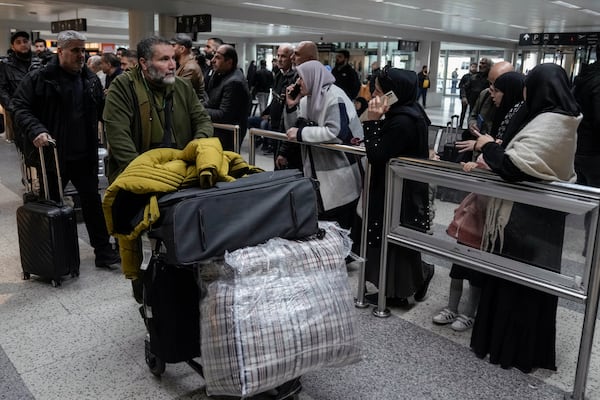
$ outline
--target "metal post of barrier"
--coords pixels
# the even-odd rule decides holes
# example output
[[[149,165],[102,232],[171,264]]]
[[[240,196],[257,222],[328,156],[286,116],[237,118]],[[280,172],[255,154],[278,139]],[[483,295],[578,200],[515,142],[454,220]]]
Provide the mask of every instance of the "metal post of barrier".
[[[238,125],[226,124],[217,123],[213,123],[213,127],[216,128],[224,130],[231,131],[233,136],[233,151],[239,154],[241,149],[240,136],[239,132],[240,130],[240,126]]]
[[[589,369],[592,348],[600,295],[600,272],[599,268],[600,254],[596,247],[600,240],[600,230],[597,230],[595,235],[594,248],[592,259],[592,267],[590,273],[588,288],[588,295],[584,303],[585,307],[583,324],[577,363],[575,377],[573,393],[568,397],[566,394],[565,399],[569,398],[575,400],[585,400],[585,391]]]
[[[380,268],[378,288],[378,304],[373,310],[373,315],[382,318],[386,318],[390,316],[390,311],[386,307],[386,296],[387,274],[387,261],[388,245],[386,237],[391,224],[392,206],[392,174],[389,167],[386,170],[386,176],[385,180],[386,184],[384,208],[384,218],[382,230],[382,234]]]
[[[365,308],[370,305],[365,300],[365,285],[366,279],[365,275],[366,263],[367,234],[368,234],[368,214],[370,185],[371,167],[367,160],[365,167],[363,180],[362,201],[362,208],[361,213],[362,219],[360,251],[359,272],[357,290],[357,296],[355,300],[355,307],[360,308]],[[358,162],[362,162],[359,158]]]

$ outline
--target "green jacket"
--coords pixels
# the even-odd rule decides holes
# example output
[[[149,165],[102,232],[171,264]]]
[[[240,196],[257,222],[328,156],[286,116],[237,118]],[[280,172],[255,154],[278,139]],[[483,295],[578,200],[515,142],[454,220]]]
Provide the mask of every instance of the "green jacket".
[[[112,182],[127,166],[134,159],[140,154],[162,143],[164,128],[163,122],[165,121],[163,96],[150,91],[138,66],[131,70],[120,75],[112,82],[106,99],[103,117],[107,140],[109,145],[108,172],[109,181]],[[210,117],[198,99],[190,83],[176,76],[175,84],[167,86],[164,99],[172,95],[172,139],[173,147],[182,149],[193,139],[213,136],[213,127]]]

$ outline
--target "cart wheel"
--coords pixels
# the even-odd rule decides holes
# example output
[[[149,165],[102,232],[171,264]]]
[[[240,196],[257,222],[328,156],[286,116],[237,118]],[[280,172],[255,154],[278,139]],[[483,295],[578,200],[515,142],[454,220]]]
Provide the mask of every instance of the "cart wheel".
[[[57,287],[61,286],[61,281],[59,280],[52,279],[51,281],[51,285],[56,288]]]
[[[150,344],[148,338],[145,341],[145,360],[152,374],[159,377],[164,373],[166,366],[165,362],[164,362],[158,357],[153,354],[150,350]]]
[[[30,278],[30,273],[28,272],[23,272],[22,275],[22,279],[25,280],[29,280]]]

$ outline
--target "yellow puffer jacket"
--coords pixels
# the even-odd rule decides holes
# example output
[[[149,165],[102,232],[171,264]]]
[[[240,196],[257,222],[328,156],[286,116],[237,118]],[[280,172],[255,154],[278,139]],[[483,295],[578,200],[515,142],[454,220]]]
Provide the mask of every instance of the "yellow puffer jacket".
[[[207,188],[214,186],[217,182],[232,181],[245,175],[262,171],[261,169],[250,165],[238,154],[230,151],[223,151],[219,138],[203,138],[193,140],[182,150],[166,148],[160,148],[147,151],[136,158],[129,165],[106,190],[103,205],[108,232],[119,239],[123,273],[129,279],[137,279],[142,256],[138,236],[150,227],[159,217],[158,196],[187,187],[196,186]],[[139,213],[143,208],[143,214]]]

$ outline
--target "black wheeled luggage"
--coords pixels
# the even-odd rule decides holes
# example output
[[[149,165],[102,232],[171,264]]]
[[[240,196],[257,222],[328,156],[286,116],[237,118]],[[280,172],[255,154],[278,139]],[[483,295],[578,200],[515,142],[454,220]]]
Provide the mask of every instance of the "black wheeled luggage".
[[[59,286],[63,275],[79,276],[80,261],[76,219],[73,208],[64,204],[60,174],[58,173],[58,182],[61,201],[57,203],[49,199],[46,193],[46,199],[28,202],[17,209],[17,224],[21,262],[24,279],[29,279],[31,274],[51,279],[53,286]],[[49,187],[48,183],[42,149],[40,149],[42,172],[45,188]],[[58,161],[56,149],[54,145],[54,157],[58,171]]]
[[[230,182],[221,182],[211,189],[190,188],[163,196],[159,200],[161,218],[154,225],[148,237],[162,241],[166,247],[165,262],[171,265],[191,265],[242,247],[260,244],[274,237],[289,239],[303,238],[317,233],[317,198],[313,180],[303,176],[299,170],[282,170],[259,173]]]

